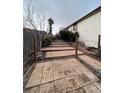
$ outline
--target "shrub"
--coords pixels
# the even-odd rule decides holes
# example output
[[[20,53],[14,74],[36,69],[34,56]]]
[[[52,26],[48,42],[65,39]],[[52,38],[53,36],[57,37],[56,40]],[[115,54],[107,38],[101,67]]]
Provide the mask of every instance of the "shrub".
[[[54,37],[56,41],[57,40],[60,39],[60,36],[58,32]]]
[[[51,36],[47,35],[49,36],[44,37],[42,41],[42,47],[49,46],[51,44],[52,40],[53,40]]]
[[[61,39],[68,42],[70,41],[75,42],[76,36],[76,34],[79,38],[79,33],[78,32],[72,33],[73,32],[66,30],[61,31],[59,32],[60,36]]]

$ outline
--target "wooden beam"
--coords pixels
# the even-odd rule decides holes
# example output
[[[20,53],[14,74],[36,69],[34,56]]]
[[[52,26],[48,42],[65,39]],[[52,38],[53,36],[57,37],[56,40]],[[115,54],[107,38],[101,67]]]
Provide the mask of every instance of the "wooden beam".
[[[34,36],[33,39],[33,44],[34,56],[34,62],[36,63],[37,62],[36,51],[37,53],[36,41],[36,36]]]
[[[76,35],[75,46],[75,53],[76,59],[78,56],[78,50],[77,52],[78,48],[78,37]]]

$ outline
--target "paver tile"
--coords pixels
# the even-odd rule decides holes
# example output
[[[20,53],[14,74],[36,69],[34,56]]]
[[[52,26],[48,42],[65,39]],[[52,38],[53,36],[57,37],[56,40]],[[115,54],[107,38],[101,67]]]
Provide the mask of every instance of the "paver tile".
[[[48,82],[53,81],[53,77],[52,70],[51,72],[47,72],[43,73],[42,78],[41,84],[42,82],[42,84]]]
[[[54,89],[54,85],[53,82],[49,82],[49,83],[42,84],[40,87],[40,89],[39,93],[55,93]]]
[[[63,79],[59,79],[54,81],[55,87],[55,91],[59,91],[65,89],[67,89],[69,87],[66,79],[64,77]]]
[[[100,93],[100,91],[93,85],[95,84],[91,84],[89,85],[84,87],[85,92],[88,93]]]
[[[65,77],[62,71],[60,69],[59,71],[55,71],[53,72],[53,76],[54,80],[58,79],[63,78]]]
[[[61,69],[61,71],[64,75],[66,78],[66,76],[75,75],[76,73],[72,66],[71,65],[67,65],[65,64],[61,66],[62,71]]]
[[[49,62],[44,62],[44,66],[43,73],[51,73],[52,71],[52,64]]]
[[[40,90],[39,86],[37,87],[35,87],[27,89],[24,90],[24,93],[39,93],[39,88]]]
[[[69,93],[85,93],[83,90],[83,88],[79,88],[72,91],[67,92]]]
[[[94,82],[95,86],[100,90],[101,90],[101,82]]]
[[[100,79],[89,70],[83,65],[82,65],[78,67],[75,67],[75,69],[79,75],[85,74],[91,81],[99,81]]]
[[[81,87],[81,83],[80,82],[76,77],[77,76],[71,76],[66,78],[69,86],[69,91],[72,90],[76,89],[80,87]]]
[[[44,67],[44,63],[37,63],[35,67],[36,68],[43,68]]]
[[[35,86],[40,84],[41,82],[42,76],[42,72],[43,68],[35,68],[31,75],[31,76],[28,82],[27,83],[25,88],[27,88]]]
[[[52,65],[53,73],[55,71],[59,71],[60,69],[62,64],[62,60],[59,60],[60,62],[55,61],[57,62],[51,61]]]
[[[31,76],[28,82],[29,83],[27,83],[25,88],[27,88],[35,86],[40,84],[41,82],[41,76],[39,75],[35,75],[37,76]]]
[[[81,85],[81,87],[82,87],[91,83],[90,79],[84,74],[83,75],[83,71],[81,75],[76,75],[77,80],[78,80]]]
[[[65,89],[57,91],[55,92],[58,93],[68,93],[68,88]]]

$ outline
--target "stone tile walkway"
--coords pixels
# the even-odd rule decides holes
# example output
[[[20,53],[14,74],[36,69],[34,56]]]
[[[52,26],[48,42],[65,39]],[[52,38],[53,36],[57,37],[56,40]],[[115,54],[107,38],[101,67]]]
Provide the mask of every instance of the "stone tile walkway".
[[[82,64],[76,59],[74,58],[70,58],[66,59],[56,60],[46,61],[42,63],[37,63],[37,64],[27,84],[25,88],[24,93],[100,93],[100,84],[98,82],[100,81],[98,77],[96,76]]]
[[[71,50],[65,51],[63,50],[66,49],[70,48],[69,46],[65,48],[59,47],[63,45],[63,46],[66,46],[66,44],[64,45],[64,41],[61,45],[60,43],[57,45],[57,42],[53,42],[51,46],[48,48],[44,48],[44,50],[52,50],[50,51],[46,51],[46,58],[45,60],[41,60],[41,62],[36,64],[34,71],[33,71],[29,80],[24,89],[24,93],[100,93],[101,91],[101,82],[99,78],[93,73],[83,64],[81,63],[74,57],[73,56],[69,57],[67,56],[74,55],[75,55],[75,50]],[[80,57],[89,62],[90,61],[92,65],[98,68],[101,65],[96,65],[96,62],[91,60],[92,59],[88,60],[90,59],[81,54],[85,54],[84,53],[80,51],[78,51],[78,55],[82,55],[78,57]],[[55,48],[56,49],[62,49],[62,51],[51,51]],[[56,57],[61,57],[65,56],[69,58],[66,58],[56,59]],[[47,60],[47,58],[54,58],[51,60]],[[54,46],[55,44],[56,46]]]

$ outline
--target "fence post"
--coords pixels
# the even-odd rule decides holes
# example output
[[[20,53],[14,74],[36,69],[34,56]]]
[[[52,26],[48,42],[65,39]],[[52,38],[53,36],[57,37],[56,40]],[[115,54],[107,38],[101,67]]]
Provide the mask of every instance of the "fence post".
[[[78,38],[76,34],[76,36],[75,47],[75,55],[77,59],[78,55],[78,50],[77,52],[78,46]]]
[[[98,48],[100,48],[100,40],[101,42],[100,38],[100,34],[98,37]]]
[[[70,33],[69,44],[70,46],[71,44],[71,35]]]
[[[101,48],[100,44],[101,40],[101,36],[99,34],[98,39],[98,56],[101,56]]]
[[[33,41],[34,53],[34,62],[36,63],[37,62],[36,51],[37,51],[36,48],[36,36],[34,36]]]

